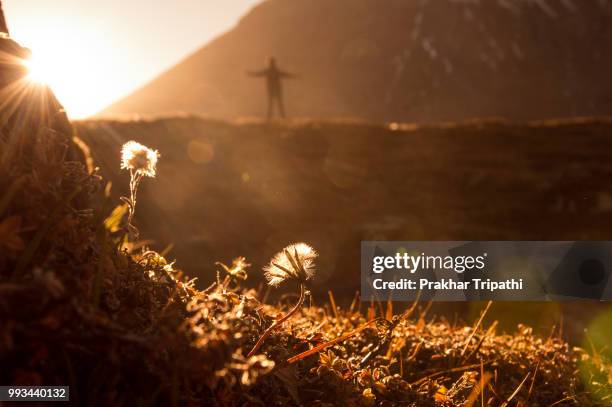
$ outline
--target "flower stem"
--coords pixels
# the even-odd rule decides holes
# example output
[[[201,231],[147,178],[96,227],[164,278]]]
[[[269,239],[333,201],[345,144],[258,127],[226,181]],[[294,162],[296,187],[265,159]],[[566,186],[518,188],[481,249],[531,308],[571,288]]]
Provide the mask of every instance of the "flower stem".
[[[130,169],[130,204],[128,210],[128,218],[127,222],[128,234],[130,240],[137,240],[139,236],[138,230],[132,223],[135,212],[136,204],[137,191],[142,175],[135,171]]]
[[[300,283],[300,296],[298,301],[293,308],[280,318],[273,322],[271,326],[264,331],[264,332],[250,352],[248,353],[247,357],[250,357],[256,353],[263,344],[266,338],[277,328],[284,322],[287,320],[299,310],[303,303],[305,298],[305,287],[303,283]]]

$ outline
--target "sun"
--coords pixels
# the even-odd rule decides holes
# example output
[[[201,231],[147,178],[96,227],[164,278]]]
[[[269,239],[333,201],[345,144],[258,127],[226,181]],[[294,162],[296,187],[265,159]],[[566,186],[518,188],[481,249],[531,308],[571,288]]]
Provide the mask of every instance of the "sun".
[[[52,76],[49,69],[45,66],[44,62],[34,56],[33,56],[28,59],[23,61],[23,65],[24,64],[28,71],[27,80],[40,84],[48,84],[49,80]]]
[[[92,68],[83,62],[79,56],[83,53],[78,47],[68,48],[62,48],[44,42],[42,46],[31,46],[32,53],[29,59],[22,61],[28,71],[26,79],[32,83],[48,86],[55,94],[59,100],[65,107],[70,116],[74,118],[84,117],[95,112],[96,108],[95,92],[91,92],[92,89],[96,90],[99,82],[92,76]],[[65,46],[70,45],[64,41]]]
[[[50,24],[48,20],[30,21],[27,26],[18,27],[11,33],[17,42],[31,50],[31,57],[23,63],[28,70],[27,80],[34,84],[44,84],[50,88],[63,106],[71,119],[79,119],[91,116],[110,104],[120,95],[127,92],[124,88],[122,74],[116,67],[122,59],[111,36],[92,26],[66,25]]]

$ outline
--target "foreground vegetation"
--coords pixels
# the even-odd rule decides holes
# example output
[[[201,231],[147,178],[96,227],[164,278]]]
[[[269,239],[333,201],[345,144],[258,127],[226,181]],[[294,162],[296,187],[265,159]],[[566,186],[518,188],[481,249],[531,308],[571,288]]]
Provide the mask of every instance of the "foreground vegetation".
[[[609,405],[611,399],[612,371],[603,354],[571,347],[554,332],[546,339],[533,334],[530,328],[521,325],[515,334],[497,334],[495,324],[484,326],[481,317],[471,327],[428,316],[428,305],[416,303],[405,312],[394,314],[392,304],[363,303],[356,298],[348,309],[337,308],[332,295],[328,306],[315,306],[307,299],[294,315],[272,330],[252,356],[246,356],[264,332],[296,301],[288,297],[288,303],[266,304],[264,291],[248,288],[247,267],[242,258],[232,266],[219,266],[219,275],[214,283],[202,291],[160,254],[126,238],[125,210],[110,198],[109,185],[97,175],[86,145],[71,135],[46,129],[35,135],[4,133],[1,140],[0,192],[0,384],[69,385],[72,400],[82,404],[113,405],[121,404],[292,405],[554,405]]]

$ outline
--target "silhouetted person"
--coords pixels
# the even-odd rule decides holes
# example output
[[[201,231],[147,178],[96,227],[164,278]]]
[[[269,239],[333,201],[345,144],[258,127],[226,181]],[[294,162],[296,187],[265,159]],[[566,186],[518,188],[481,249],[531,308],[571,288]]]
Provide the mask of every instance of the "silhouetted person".
[[[297,76],[281,70],[277,67],[275,58],[273,57],[269,59],[269,64],[266,69],[259,71],[249,71],[248,74],[254,77],[265,77],[266,79],[268,96],[268,120],[272,119],[275,104],[277,105],[279,113],[282,118],[286,117],[285,112],[282,85],[282,79],[292,78],[296,78]]]

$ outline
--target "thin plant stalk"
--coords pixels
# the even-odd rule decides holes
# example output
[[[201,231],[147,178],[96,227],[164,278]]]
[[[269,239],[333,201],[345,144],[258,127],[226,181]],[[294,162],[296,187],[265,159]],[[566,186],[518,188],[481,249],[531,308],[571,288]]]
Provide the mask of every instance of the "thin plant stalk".
[[[134,141],[129,141],[123,145],[121,152],[121,168],[130,170],[130,198],[121,198],[128,206],[128,218],[126,227],[128,231],[128,240],[137,240],[139,235],[139,231],[132,223],[135,212],[137,192],[140,182],[144,176],[153,178],[156,174],[156,167],[159,156],[158,152]]]
[[[130,235],[136,240],[138,239],[139,233],[138,229],[132,224],[133,218],[135,214],[137,192],[139,184],[142,178],[142,174],[137,171],[130,169],[130,203],[128,206],[128,212],[127,227]]]
[[[295,306],[283,316],[275,321],[270,327],[266,329],[255,345],[252,349],[248,354],[247,357],[253,356],[259,349],[263,344],[266,338],[277,328],[284,322],[297,312],[303,304],[305,299],[305,287],[303,283],[300,283],[300,296]]]

